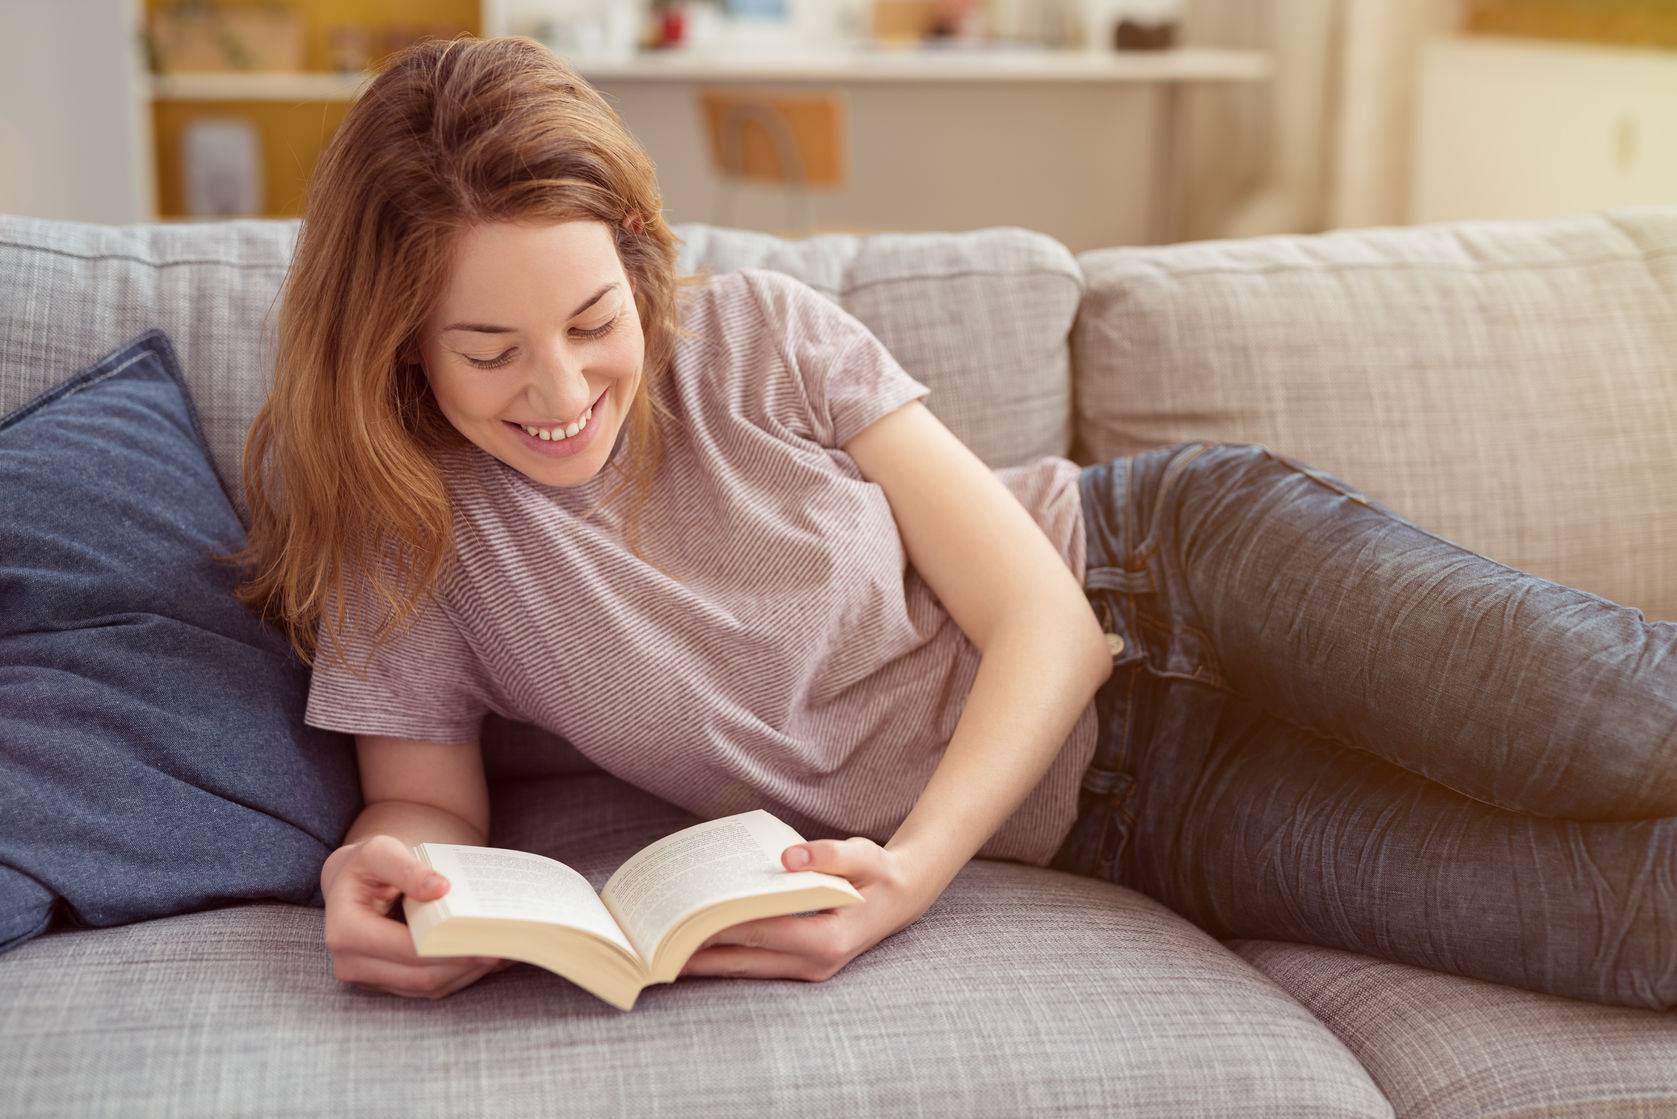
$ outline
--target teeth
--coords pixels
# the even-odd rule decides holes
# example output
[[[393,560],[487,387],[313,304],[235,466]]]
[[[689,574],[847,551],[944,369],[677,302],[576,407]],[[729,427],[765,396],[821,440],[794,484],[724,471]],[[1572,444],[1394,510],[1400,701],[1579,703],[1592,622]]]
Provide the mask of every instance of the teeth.
[[[585,427],[592,414],[591,406],[579,420],[561,428],[541,429],[525,425],[520,425],[525,432],[531,436],[540,438],[545,441],[561,440],[575,435]]]

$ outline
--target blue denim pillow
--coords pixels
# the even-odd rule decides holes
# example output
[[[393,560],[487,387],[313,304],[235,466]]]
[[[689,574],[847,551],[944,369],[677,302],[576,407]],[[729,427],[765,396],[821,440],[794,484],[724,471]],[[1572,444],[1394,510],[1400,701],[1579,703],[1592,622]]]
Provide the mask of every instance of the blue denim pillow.
[[[47,930],[57,902],[70,925],[108,926],[262,899],[320,906],[319,868],[353,822],[361,803],[352,737],[303,724],[309,673],[283,636],[235,598],[236,570],[210,557],[242,547],[245,531],[212,465],[170,341],[162,330],[149,330],[0,421],[0,952]]]

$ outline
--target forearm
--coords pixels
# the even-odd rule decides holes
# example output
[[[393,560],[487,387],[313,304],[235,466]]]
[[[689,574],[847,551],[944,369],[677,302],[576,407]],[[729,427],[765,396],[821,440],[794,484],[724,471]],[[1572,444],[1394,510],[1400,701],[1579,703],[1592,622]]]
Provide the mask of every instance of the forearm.
[[[886,845],[907,854],[910,862],[936,879],[939,891],[972,857],[1042,779],[1097,689],[1112,674],[1111,655],[1092,609],[1083,601],[1045,611],[1040,601],[1018,611],[994,631],[945,754],[913,808]]]
[[[322,893],[326,891],[342,860],[340,856],[345,849],[373,835],[388,834],[411,845],[430,842],[483,846],[488,840],[472,824],[448,811],[431,805],[399,800],[383,800],[367,804],[350,827],[341,844],[326,860],[321,871]]]

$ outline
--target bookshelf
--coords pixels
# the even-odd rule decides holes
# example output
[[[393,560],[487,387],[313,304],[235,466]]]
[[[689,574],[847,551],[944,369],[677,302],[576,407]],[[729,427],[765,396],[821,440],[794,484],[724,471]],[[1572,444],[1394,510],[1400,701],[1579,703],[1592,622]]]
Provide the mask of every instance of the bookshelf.
[[[805,33],[791,41],[813,46],[706,45],[669,51],[568,56],[585,79],[597,84],[656,157],[671,213],[700,220],[714,211],[719,171],[705,155],[700,107],[707,92],[771,97],[778,88],[827,90],[855,105],[852,140],[871,145],[871,167],[894,165],[905,153],[931,161],[913,173],[925,190],[912,198],[879,189],[879,177],[834,191],[821,224],[870,228],[892,223],[1018,224],[1020,189],[985,172],[990,156],[962,123],[979,111],[1048,122],[1012,139],[1071,169],[1056,188],[1062,197],[1043,208],[1065,219],[1035,218],[1068,243],[1103,244],[1142,238],[1162,242],[1181,238],[1184,185],[1181,143],[1188,91],[1202,85],[1261,84],[1273,76],[1275,61],[1266,52],[1185,47],[1164,51],[1076,50],[1011,40],[958,50],[868,39],[844,44]],[[329,22],[310,26],[306,38],[314,70],[148,74],[143,95],[155,135],[157,220],[187,220],[180,137],[190,121],[224,114],[254,123],[265,175],[261,216],[299,216],[310,168],[371,76],[368,69],[332,73],[333,50]],[[488,35],[526,32],[529,0],[299,1],[326,20],[344,20],[348,11],[370,27],[429,5],[422,21],[449,32]],[[920,199],[958,199],[963,211],[916,212]]]
[[[188,212],[182,146],[188,127],[196,120],[226,118],[249,122],[255,128],[261,163],[262,217],[300,216],[307,177],[325,143],[339,125],[367,71],[336,72],[346,51],[372,65],[408,37],[424,34],[482,34],[483,13],[479,0],[288,0],[301,25],[301,69],[284,71],[184,72],[145,75],[142,96],[148,103],[142,117],[150,126],[156,220],[187,220]],[[143,0],[140,17],[147,27],[156,13],[176,7],[172,0]],[[260,3],[223,0],[216,6],[231,11],[262,8]]]

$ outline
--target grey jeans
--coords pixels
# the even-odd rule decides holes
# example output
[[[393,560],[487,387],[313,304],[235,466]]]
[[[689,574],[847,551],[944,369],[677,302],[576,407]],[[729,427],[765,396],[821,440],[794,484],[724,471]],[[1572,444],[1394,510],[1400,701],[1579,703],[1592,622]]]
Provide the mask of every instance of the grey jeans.
[[[1256,445],[1194,442],[1086,466],[1080,477],[1089,558],[1084,590],[1116,646],[1113,674],[1097,695],[1098,745],[1082,786],[1079,816],[1052,865],[1144,892],[1218,938],[1264,938],[1336,947],[1451,973],[1612,1005],[1677,1007],[1677,624],[1500,564],[1423,530],[1335,477]]]

